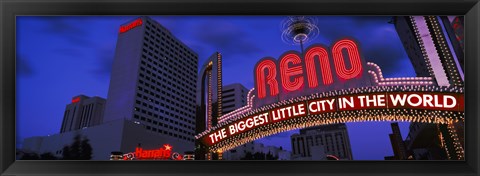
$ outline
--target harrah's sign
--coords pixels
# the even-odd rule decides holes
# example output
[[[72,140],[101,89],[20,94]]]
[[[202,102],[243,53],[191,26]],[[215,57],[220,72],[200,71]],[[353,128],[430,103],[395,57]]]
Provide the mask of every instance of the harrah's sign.
[[[120,27],[120,33],[123,33],[128,31],[138,26],[140,26],[144,23],[143,22],[141,18],[139,18],[134,21],[126,25]]]
[[[321,45],[314,45],[308,48],[302,57],[298,52],[292,51],[287,52],[280,57],[278,61],[272,58],[264,58],[257,63],[254,70],[254,76],[257,98],[260,100],[267,98],[275,97],[279,95],[292,94],[293,92],[302,93],[301,90],[310,89],[320,89],[322,92],[322,87],[331,86],[335,86],[335,84],[343,84],[347,81],[360,78],[364,69],[364,62],[361,56],[357,42],[351,39],[344,39],[336,41],[331,48]],[[310,92],[304,92],[307,94]]]

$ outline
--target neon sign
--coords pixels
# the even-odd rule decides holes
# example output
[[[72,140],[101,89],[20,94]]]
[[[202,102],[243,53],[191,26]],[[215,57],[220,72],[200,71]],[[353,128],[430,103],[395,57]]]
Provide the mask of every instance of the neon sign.
[[[138,26],[141,26],[143,23],[142,19],[140,18],[126,25],[120,27],[120,33],[123,33],[128,31]]]
[[[336,75],[335,76],[340,81],[350,80],[362,76],[363,66],[357,43],[350,39],[343,39],[338,41],[333,45],[331,57],[327,47],[320,45],[315,45],[309,48],[304,55],[304,60],[297,52],[291,51],[286,53],[277,61],[271,58],[264,58],[257,64],[254,71],[257,94],[258,99],[262,99],[267,97],[267,86],[269,89],[269,97],[277,96],[280,92],[292,92],[300,90],[305,87],[312,88],[317,88],[319,85],[318,76],[318,72],[321,73],[322,85],[331,85],[334,81],[334,75],[332,74],[331,61],[332,57],[333,64]],[[315,64],[318,58],[319,68]]]
[[[143,148],[139,147],[137,147],[134,153],[135,158],[140,159],[166,159],[170,158],[171,154],[172,147],[169,145],[167,144],[162,147],[162,148],[151,150],[144,150]]]
[[[303,54],[293,51],[286,52],[277,60],[269,57],[261,59],[254,67],[254,73],[255,87],[251,89],[247,95],[248,103],[243,107],[221,116],[218,124],[196,135],[195,138],[207,147],[208,151],[213,152],[225,151],[257,139],[290,130],[315,126],[351,122],[376,121],[404,121],[426,123],[446,124],[460,121],[464,121],[464,100],[463,87],[453,86],[454,87],[437,86],[432,77],[406,77],[384,78],[380,67],[374,63],[365,61],[361,55],[358,43],[350,39],[343,39],[333,43],[331,48],[320,45],[314,45],[307,48]]]
[[[256,129],[266,125],[274,126],[278,123],[289,120],[311,116],[334,114],[343,114],[347,112],[360,111],[370,111],[375,112],[381,109],[385,112],[406,109],[426,111],[444,111],[448,113],[462,113],[464,110],[464,95],[460,93],[434,92],[397,92],[383,91],[385,92],[367,93],[355,93],[348,95],[340,95],[327,97],[307,99],[294,103],[286,104],[282,106],[268,110],[264,110],[225,124],[220,128],[211,131],[203,137],[203,142],[209,146],[211,146],[229,137],[244,133],[249,133],[250,130]],[[398,115],[401,116],[400,112]]]
[[[123,160],[170,160],[168,159],[175,160],[184,160],[184,156],[176,152],[172,153],[172,149],[173,147],[168,144],[165,144],[162,148],[151,150],[144,150],[143,148],[139,147],[136,148],[135,152],[128,153],[121,155],[123,158]]]
[[[81,100],[80,97],[76,97],[72,99],[72,103],[76,103],[80,101]]]

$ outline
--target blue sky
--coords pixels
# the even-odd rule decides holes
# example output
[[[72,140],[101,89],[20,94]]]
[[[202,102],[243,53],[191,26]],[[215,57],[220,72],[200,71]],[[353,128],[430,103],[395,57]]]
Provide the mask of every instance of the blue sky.
[[[137,17],[131,16],[73,16],[67,17],[53,16],[37,17],[19,16],[17,20],[17,131],[17,147],[27,137],[59,133],[65,107],[75,95],[80,95],[107,97],[111,68],[118,32],[120,25]],[[178,38],[199,54],[199,65],[214,52],[219,51],[223,56],[223,84],[240,83],[249,89],[253,87],[253,67],[258,60],[268,56],[276,58],[288,50],[299,50],[299,46],[282,43],[280,24],[286,16],[156,16],[152,17],[168,29]],[[388,23],[391,17],[373,16],[320,16],[316,18],[320,33],[316,39],[307,43],[306,47],[313,43],[320,43],[329,46],[336,40],[342,37],[352,37],[358,40],[365,59],[376,63],[382,68],[385,77],[414,76],[416,75],[393,25]],[[371,160],[369,159],[383,160],[384,156],[393,155],[388,135],[391,131],[389,122],[368,122],[363,123],[347,123],[354,159]],[[289,131],[258,140],[267,145],[279,145],[286,149],[291,149],[289,136],[298,131]],[[408,123],[399,123],[404,139],[408,133]]]

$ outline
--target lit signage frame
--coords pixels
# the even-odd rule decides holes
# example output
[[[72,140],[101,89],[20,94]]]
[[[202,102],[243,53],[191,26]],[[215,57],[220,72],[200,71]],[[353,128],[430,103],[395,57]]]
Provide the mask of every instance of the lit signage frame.
[[[414,77],[384,78],[380,67],[374,63],[364,60],[358,43],[354,39],[348,38],[335,41],[331,49],[323,45],[315,44],[306,49],[305,53],[301,54],[295,51],[289,51],[280,56],[278,60],[268,57],[264,58],[257,62],[253,70],[255,83],[255,87],[247,95],[248,105],[238,109],[219,118],[219,123],[211,128],[196,135],[196,139],[207,147],[210,152],[221,152],[260,138],[285,131],[314,126],[350,122],[373,121],[403,121],[446,124],[453,122],[464,121],[464,87],[452,86],[454,87],[436,86],[432,77]]]
[[[291,119],[325,114],[348,112],[368,110],[384,110],[407,109],[412,109],[429,111],[440,111],[458,113],[464,112],[464,97],[463,93],[429,92],[394,92],[382,91],[384,92],[350,94],[308,99],[297,102],[288,103],[281,107],[273,108],[269,110],[263,110],[251,115],[246,116],[238,120],[229,122],[222,125],[222,128],[216,129],[203,136],[203,142],[209,146],[214,145],[224,139],[238,134],[245,133],[253,129]]]

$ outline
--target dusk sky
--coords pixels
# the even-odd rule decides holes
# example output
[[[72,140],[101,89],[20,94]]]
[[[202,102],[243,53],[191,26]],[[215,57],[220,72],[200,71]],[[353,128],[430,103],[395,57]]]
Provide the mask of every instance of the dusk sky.
[[[17,99],[17,146],[20,146],[24,138],[35,136],[43,136],[59,133],[66,104],[70,103],[72,97],[79,95],[107,97],[112,63],[120,25],[137,17],[133,16],[98,17],[94,16],[59,17],[53,16],[37,17],[19,16],[16,23],[17,51]],[[300,50],[299,46],[284,43],[281,39],[281,23],[287,16],[153,16],[153,18],[168,29],[181,41],[198,53],[200,66],[212,54],[217,51],[223,54],[223,84],[242,83],[248,90],[254,87],[253,70],[256,62],[262,58],[269,56],[277,59],[283,53],[290,50]],[[379,65],[382,69],[385,77],[414,77],[415,73],[395,29],[393,24],[389,24],[390,17],[370,16],[316,16],[319,32],[318,38],[304,45],[307,47],[315,42],[331,46],[333,41],[343,37],[354,37],[358,42],[364,58]],[[388,134],[392,132],[389,122],[347,123],[354,160],[383,160],[385,156],[393,155]],[[258,140],[266,145],[282,146],[284,149],[291,150],[290,135],[299,131],[293,130]],[[404,138],[408,135],[408,123],[399,123]]]

